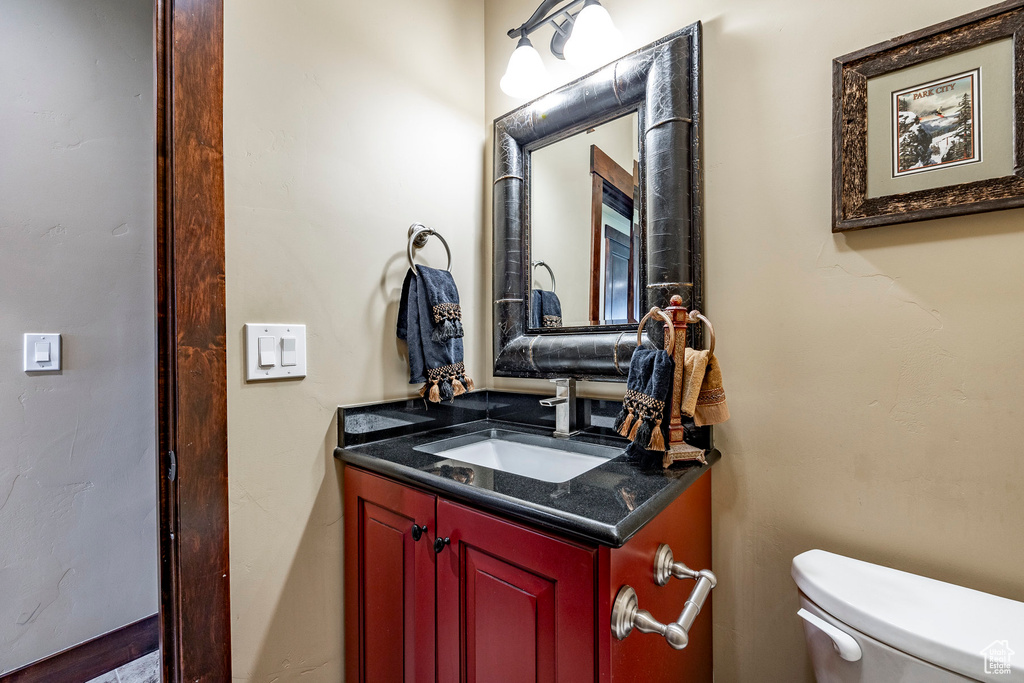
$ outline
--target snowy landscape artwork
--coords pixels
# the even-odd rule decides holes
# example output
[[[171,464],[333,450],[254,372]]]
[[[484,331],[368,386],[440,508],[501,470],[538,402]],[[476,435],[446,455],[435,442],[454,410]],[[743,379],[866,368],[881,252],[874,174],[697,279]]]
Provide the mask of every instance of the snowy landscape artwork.
[[[981,161],[979,99],[981,68],[892,93],[893,177],[936,170]]]

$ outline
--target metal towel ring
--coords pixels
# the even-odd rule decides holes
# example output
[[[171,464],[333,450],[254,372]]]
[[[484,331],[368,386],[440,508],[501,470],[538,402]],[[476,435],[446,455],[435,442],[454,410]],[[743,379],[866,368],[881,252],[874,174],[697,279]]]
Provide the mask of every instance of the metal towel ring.
[[[659,317],[667,323],[669,334],[669,339],[665,350],[672,356],[675,348],[675,334],[673,322],[667,313],[658,307],[653,307],[641,320],[638,327],[637,338],[637,346],[639,349],[642,345],[642,336],[646,322],[653,316]]]
[[[702,322],[706,325],[709,331],[710,338],[709,349],[709,356],[714,354],[715,346],[715,334],[713,326],[709,319],[698,310],[694,309],[688,313],[688,319],[690,323]]]
[[[551,291],[554,292],[556,291],[556,283],[554,274],[552,269],[546,262],[542,260],[532,262],[532,268],[535,269],[539,267],[543,267],[546,268],[549,274],[551,283]]]
[[[434,230],[419,223],[414,223],[409,227],[408,236],[407,256],[410,267],[414,274],[419,275],[413,260],[413,248],[423,248],[426,244],[429,237],[436,236],[442,243],[446,251],[448,259],[447,271],[451,272],[452,262],[452,256],[450,248],[448,244],[442,235]]]

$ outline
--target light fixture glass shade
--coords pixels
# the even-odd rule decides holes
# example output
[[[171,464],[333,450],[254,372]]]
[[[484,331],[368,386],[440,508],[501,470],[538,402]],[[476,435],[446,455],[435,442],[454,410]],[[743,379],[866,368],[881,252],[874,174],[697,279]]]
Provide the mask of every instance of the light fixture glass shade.
[[[547,90],[548,80],[548,72],[544,67],[544,63],[541,59],[541,54],[524,35],[509,58],[509,65],[500,83],[503,92],[512,97],[529,97],[540,94]]]
[[[581,66],[594,67],[599,66],[620,55],[622,40],[621,34],[614,25],[608,11],[595,0],[589,0],[575,19],[570,36],[564,47],[564,54],[567,61]]]
[[[523,36],[511,56],[504,76],[500,79],[500,89],[508,95],[517,98],[528,98],[545,92],[548,88],[548,75],[539,53],[527,38]]]

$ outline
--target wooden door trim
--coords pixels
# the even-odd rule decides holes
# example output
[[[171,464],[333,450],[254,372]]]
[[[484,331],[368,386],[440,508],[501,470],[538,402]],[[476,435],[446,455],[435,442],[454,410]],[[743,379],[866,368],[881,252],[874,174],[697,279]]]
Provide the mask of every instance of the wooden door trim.
[[[600,307],[600,274],[602,266],[601,255],[603,240],[603,217],[602,213],[604,180],[598,173],[592,171],[591,214],[591,260],[590,274],[589,321],[590,325],[599,325],[602,317]]]
[[[157,146],[157,203],[156,220],[157,276],[159,471],[160,635],[164,683],[226,681],[231,679],[228,541],[227,436],[223,135],[223,0],[155,0],[156,18]]]
[[[600,309],[601,270],[604,266],[601,259],[602,246],[605,238],[602,210],[604,201],[604,182],[607,182],[631,199],[635,199],[638,165],[634,160],[634,171],[632,175],[596,145],[590,145],[590,165],[592,180],[591,205],[591,255],[589,311],[591,325],[599,325],[604,313]],[[627,306],[629,310],[627,318],[632,323],[633,297],[632,289],[633,267],[631,258],[629,275],[630,289]],[[635,227],[631,227],[630,242],[632,247]]]
[[[635,182],[633,175],[595,145],[591,145],[591,172],[598,174],[626,196],[630,198],[634,197]]]

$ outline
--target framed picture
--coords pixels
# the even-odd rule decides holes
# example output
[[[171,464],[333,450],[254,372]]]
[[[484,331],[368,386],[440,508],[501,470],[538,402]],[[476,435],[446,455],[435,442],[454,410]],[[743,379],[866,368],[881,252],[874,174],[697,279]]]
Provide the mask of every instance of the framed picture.
[[[849,230],[1024,206],[1024,0],[1013,0],[835,59],[833,65],[833,232]]]

